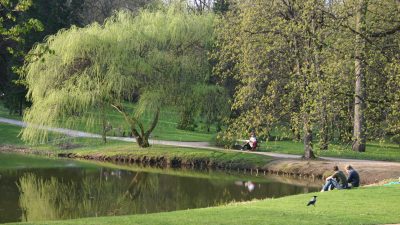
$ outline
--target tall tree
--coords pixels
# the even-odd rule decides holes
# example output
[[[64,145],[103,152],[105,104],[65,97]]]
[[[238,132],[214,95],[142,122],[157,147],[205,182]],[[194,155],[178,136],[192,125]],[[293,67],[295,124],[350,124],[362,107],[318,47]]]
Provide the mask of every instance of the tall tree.
[[[354,137],[353,150],[355,151],[364,152],[365,150],[366,139],[365,134],[365,120],[364,122],[366,91],[365,93],[366,86],[365,88],[366,58],[366,49],[365,51],[366,40],[362,37],[365,35],[366,27],[366,16],[368,5],[368,0],[359,0],[359,4],[357,5],[356,24],[356,38],[355,61],[355,88],[354,111]]]
[[[205,13],[200,15],[188,13],[186,9],[180,4],[174,4],[168,7],[153,11],[143,10],[136,16],[124,10],[111,18],[102,26],[95,23],[84,28],[73,27],[48,38],[46,44],[56,54],[46,54],[40,60],[36,60],[26,65],[26,78],[29,90],[28,95],[33,104],[24,117],[24,121],[30,124],[23,132],[22,136],[24,140],[32,142],[43,141],[48,137],[47,131],[36,127],[45,126],[58,127],[70,122],[72,127],[77,117],[84,118],[89,125],[96,116],[85,112],[95,109],[100,113],[103,106],[112,107],[122,115],[130,126],[132,134],[140,147],[149,147],[148,138],[157,124],[161,107],[168,105],[179,105],[182,98],[191,98],[192,89],[206,80],[209,75],[209,69],[207,53],[213,39],[213,14]],[[137,107],[133,110],[126,106],[125,101],[131,101],[133,93],[139,93],[139,99]],[[144,112],[153,113],[153,120],[147,128],[140,119]],[[39,45],[30,53],[34,55],[43,45]]]
[[[234,96],[233,109],[239,113],[239,117],[232,119],[228,132],[235,133],[241,135],[250,129],[255,129],[259,136],[267,138],[274,128],[289,123],[293,130],[299,134],[303,134],[304,150],[304,158],[314,158],[312,145],[313,133],[313,125],[317,107],[315,98],[318,94],[318,78],[322,77],[321,60],[314,54],[322,48],[318,42],[319,28],[318,21],[320,13],[317,7],[321,5],[323,1],[308,1],[304,2],[288,1],[237,1],[232,4],[232,10],[222,17],[217,40],[217,49],[214,55],[218,62],[215,71],[224,79],[232,77],[238,82]]]
[[[20,60],[24,54],[24,45],[26,41],[26,35],[33,30],[36,31],[43,31],[43,24],[38,20],[25,15],[26,11],[31,7],[32,1],[21,0],[15,1],[4,0],[0,2],[0,95],[5,98],[14,107],[10,107],[11,113],[14,109],[18,109],[19,113],[22,114],[22,107],[21,103],[24,98],[23,88],[19,87],[12,81],[19,78],[15,75],[17,65],[20,65]]]

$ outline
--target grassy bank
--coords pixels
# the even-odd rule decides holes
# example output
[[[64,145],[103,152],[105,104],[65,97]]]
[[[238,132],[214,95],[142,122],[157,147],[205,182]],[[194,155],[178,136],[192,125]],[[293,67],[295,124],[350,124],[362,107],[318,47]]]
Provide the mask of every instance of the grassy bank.
[[[87,158],[101,160],[107,159],[110,161],[134,161],[147,164],[156,163],[160,160],[169,165],[179,164],[176,166],[183,165],[193,165],[202,164],[207,167],[238,168],[261,168],[273,159],[271,157],[260,155],[250,154],[243,152],[234,152],[226,150],[210,150],[169,146],[163,146],[153,145],[152,147],[144,149],[138,147],[134,144],[130,143],[116,143],[118,142],[94,147],[93,146],[83,147],[77,149],[65,151],[61,154],[66,154],[74,158]]]
[[[44,223],[25,223],[28,224],[149,224],[153,225],[160,224],[229,224],[308,224],[391,224],[400,222],[400,215],[398,212],[398,206],[400,199],[400,184],[387,187],[372,187],[341,191],[335,191],[320,193],[311,193],[292,196],[282,198],[232,204],[218,207],[161,213],[142,215],[111,217],[87,218],[83,219],[60,221],[48,221]],[[313,195],[317,195],[318,199],[316,207],[306,207],[308,201]]]
[[[132,159],[143,161],[153,159],[161,159],[167,162],[178,162],[183,165],[190,165],[199,162],[207,162],[210,167],[252,168],[260,168],[272,160],[272,157],[243,153],[245,152],[234,152],[223,150],[210,150],[191,148],[185,148],[170,146],[164,146],[154,145],[149,148],[140,148],[134,143],[115,141],[110,141],[105,145],[100,139],[80,138],[65,138],[63,139],[55,139],[44,145],[29,146],[25,146],[40,150],[53,152],[56,154],[60,153],[65,154],[73,154],[74,158],[88,158],[99,159],[110,158],[112,162],[115,158]],[[17,136],[20,130],[17,126],[2,124],[0,122],[0,131],[7,135],[1,136],[1,140],[0,145],[11,145],[24,146],[22,143]],[[66,148],[72,147],[73,149],[66,150]]]
[[[341,158],[360,159],[378,160],[389,161],[393,161],[400,162],[400,148],[397,144],[390,143],[368,142],[366,148],[366,152],[356,152],[351,150],[351,146],[346,146],[338,144],[329,144],[329,150],[319,150],[318,145],[314,145],[314,152],[316,156],[335,157]],[[281,153],[301,155],[304,153],[304,147],[302,142],[284,141],[271,141],[267,142],[263,142],[259,148],[260,151]]]

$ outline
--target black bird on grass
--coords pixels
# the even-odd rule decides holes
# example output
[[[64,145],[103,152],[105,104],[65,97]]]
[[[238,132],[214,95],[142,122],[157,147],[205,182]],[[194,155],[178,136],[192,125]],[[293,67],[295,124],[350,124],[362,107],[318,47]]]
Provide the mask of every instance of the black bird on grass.
[[[313,196],[313,198],[308,202],[307,206],[313,205],[314,207],[315,205],[317,196]]]

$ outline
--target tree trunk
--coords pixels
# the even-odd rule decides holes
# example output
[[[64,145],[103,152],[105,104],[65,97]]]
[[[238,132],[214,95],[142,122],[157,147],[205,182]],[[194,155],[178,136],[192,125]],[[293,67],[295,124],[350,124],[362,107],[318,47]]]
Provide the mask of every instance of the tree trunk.
[[[151,146],[150,145],[149,142],[148,137],[144,136],[138,136],[137,138],[136,136],[136,141],[138,145],[142,148],[146,148]]]
[[[318,32],[320,31],[324,21],[323,16],[317,9],[321,2],[320,0],[314,0],[312,9],[311,18],[311,28],[312,36],[318,38],[310,38],[310,49],[312,49],[312,57],[314,70],[318,86],[316,90],[318,92],[318,96],[319,122],[320,126],[319,133],[319,142],[321,150],[327,150],[329,145],[328,120],[327,109],[326,105],[327,103],[325,74],[321,68],[322,61],[321,54],[323,46],[322,46],[321,42],[324,42],[324,35],[322,35]]]
[[[315,156],[312,149],[312,132],[310,124],[309,113],[305,113],[304,115],[303,122],[304,141],[304,153],[303,158],[306,159],[314,159],[315,157]]]
[[[19,116],[22,116],[23,114],[23,106],[24,96],[21,96],[19,102]]]
[[[306,108],[300,111],[302,111],[303,121],[303,135],[304,149],[304,153],[303,158],[306,159],[310,159],[315,158],[315,156],[312,149],[312,133],[309,115],[310,117],[310,109],[307,101],[309,96],[309,93],[304,93],[302,97],[303,107],[305,107]],[[302,71],[302,66],[300,62],[300,59],[299,46],[297,38],[295,36],[294,41],[294,42],[296,61],[296,73],[299,78],[302,77],[304,78],[303,85],[302,89],[307,92],[308,92],[307,87],[307,78]]]
[[[159,107],[158,110],[157,108],[155,115],[151,124],[148,130],[146,132],[143,125],[138,119],[134,117],[130,117],[121,104],[111,104],[111,106],[115,108],[118,112],[122,114],[127,122],[129,123],[131,131],[132,136],[136,139],[136,141],[139,147],[145,148],[150,147],[149,139],[150,135],[156,126],[158,122],[160,111]],[[140,130],[139,131],[135,128],[138,126]]]
[[[107,121],[106,119],[104,106],[105,105],[101,104],[101,111],[102,127],[102,139],[104,143],[107,143]]]
[[[328,150],[329,143],[328,122],[326,107],[326,99],[323,99],[322,105],[323,104],[322,108],[321,117],[321,123],[320,136],[320,140],[319,142],[321,151],[322,150]]]
[[[365,106],[365,99],[366,95],[365,88],[365,63],[366,59],[365,52],[365,40],[362,36],[365,32],[366,21],[365,21],[368,3],[368,0],[359,0],[359,5],[357,10],[356,27],[356,39],[355,62],[355,79],[356,77],[355,86],[354,113],[353,142],[352,150],[360,152],[364,152],[366,147],[365,126],[364,116]]]
[[[106,114],[105,110],[104,105],[105,104],[101,103],[101,121],[103,124],[103,129],[101,134],[101,138],[102,138],[104,143],[107,143],[107,128],[108,130],[107,123]]]

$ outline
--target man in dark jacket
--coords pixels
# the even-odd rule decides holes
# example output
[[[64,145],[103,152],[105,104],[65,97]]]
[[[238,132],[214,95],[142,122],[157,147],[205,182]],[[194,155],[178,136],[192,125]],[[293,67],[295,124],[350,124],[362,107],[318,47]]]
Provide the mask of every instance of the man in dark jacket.
[[[351,165],[347,165],[345,168],[346,171],[348,175],[347,182],[350,188],[351,187],[359,187],[360,181],[359,175],[357,171],[355,171]]]

